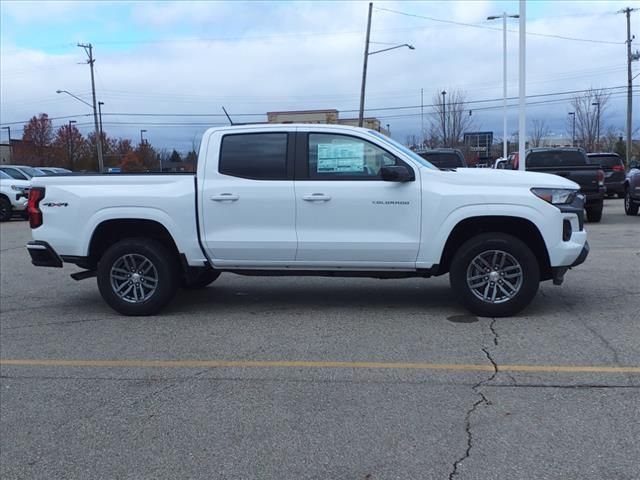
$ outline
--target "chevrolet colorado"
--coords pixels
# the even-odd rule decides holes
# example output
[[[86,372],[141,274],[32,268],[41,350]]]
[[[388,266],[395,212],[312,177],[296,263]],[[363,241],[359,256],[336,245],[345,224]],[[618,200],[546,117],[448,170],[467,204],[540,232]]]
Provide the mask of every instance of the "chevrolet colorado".
[[[451,286],[468,309],[481,316],[510,316],[522,310],[534,298],[541,280],[562,283],[566,270],[585,261],[589,249],[583,224],[583,200],[575,183],[557,176],[537,173],[472,169],[441,171],[404,146],[375,131],[338,125],[277,124],[226,127],[206,130],[202,140],[196,174],[140,174],[34,177],[28,205],[33,240],[26,245],[35,266],[61,267],[67,261],[85,269],[71,276],[78,280],[96,275],[100,293],[111,308],[125,315],[150,315],[162,310],[179,288],[203,288],[224,272],[251,275],[294,275],[361,276],[384,278],[429,277],[449,273]]]

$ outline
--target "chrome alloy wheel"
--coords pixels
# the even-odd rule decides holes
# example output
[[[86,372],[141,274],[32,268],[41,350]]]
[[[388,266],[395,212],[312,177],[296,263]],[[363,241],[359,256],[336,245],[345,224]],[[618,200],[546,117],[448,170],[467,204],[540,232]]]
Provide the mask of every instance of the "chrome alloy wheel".
[[[114,293],[123,300],[130,303],[141,303],[149,299],[154,293],[158,284],[158,273],[152,262],[146,257],[140,254],[127,254],[120,257],[114,262],[110,271],[110,282]]]
[[[485,302],[495,304],[503,303],[513,298],[521,289],[523,282],[523,270],[519,262],[509,253],[499,250],[488,250],[477,255],[469,264],[466,275],[467,285],[476,297]]]

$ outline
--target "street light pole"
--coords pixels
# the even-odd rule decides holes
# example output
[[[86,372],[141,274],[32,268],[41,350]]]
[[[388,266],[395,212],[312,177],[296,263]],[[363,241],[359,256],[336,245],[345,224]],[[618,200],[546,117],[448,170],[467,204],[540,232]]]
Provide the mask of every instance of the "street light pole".
[[[508,153],[507,136],[507,18],[519,18],[519,15],[508,15],[505,11],[501,16],[491,16],[487,17],[487,20],[492,20],[502,18],[503,22],[503,158],[507,158]]]
[[[361,86],[360,104],[359,113],[358,126],[363,128],[364,108],[366,80],[366,79],[369,50],[370,35],[372,12],[373,3],[371,1],[369,4],[366,37],[364,54],[362,79]]]
[[[519,142],[518,149],[518,154],[519,160],[518,164],[519,170],[525,171],[526,167],[526,113],[526,0],[519,0],[519,119],[518,138]]]
[[[600,102],[593,102],[592,105],[597,107],[596,129],[596,138],[595,147],[598,152],[600,149],[599,145],[600,137]]]
[[[68,145],[68,164],[71,170],[73,170],[73,163],[72,142],[72,124],[76,123],[76,121],[74,120],[69,120],[68,125],[68,136],[67,141]]]
[[[142,145],[144,143],[143,134],[144,133],[148,131],[145,129],[141,129],[140,132],[140,144]]]
[[[362,80],[361,85],[359,114],[358,121],[358,126],[363,128],[364,122],[364,111],[365,97],[366,81],[368,62],[368,57],[371,55],[384,52],[395,49],[405,47],[409,48],[411,50],[415,50],[414,46],[407,44],[402,44],[379,50],[373,52],[369,52],[372,11],[373,4],[371,1],[369,4],[366,37],[363,64]]]
[[[11,133],[10,126],[6,126],[1,128],[6,129],[7,129],[8,133],[9,154],[10,162],[11,163],[13,163],[13,147],[11,144]]]
[[[99,128],[101,140],[103,139],[103,132],[102,117],[101,106],[104,105],[104,102],[99,101],[98,103],[99,117]]]
[[[446,123],[447,119],[446,110],[446,91],[442,91],[441,94],[443,98],[442,107],[442,111],[443,133],[443,146],[445,147],[447,146],[446,131]]]
[[[572,116],[572,147],[575,147],[575,112],[571,112],[567,113],[571,116]]]

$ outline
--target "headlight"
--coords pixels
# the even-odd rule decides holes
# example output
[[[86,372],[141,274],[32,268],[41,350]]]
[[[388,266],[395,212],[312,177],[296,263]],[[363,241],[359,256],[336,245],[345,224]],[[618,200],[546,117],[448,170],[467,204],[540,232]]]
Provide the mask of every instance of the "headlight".
[[[24,187],[20,187],[15,185],[11,185],[11,189],[15,191],[22,192],[24,191]]]
[[[531,192],[538,197],[550,203],[555,205],[564,204],[571,204],[574,200],[577,194],[577,190],[571,189],[560,189],[538,188],[532,188]]]

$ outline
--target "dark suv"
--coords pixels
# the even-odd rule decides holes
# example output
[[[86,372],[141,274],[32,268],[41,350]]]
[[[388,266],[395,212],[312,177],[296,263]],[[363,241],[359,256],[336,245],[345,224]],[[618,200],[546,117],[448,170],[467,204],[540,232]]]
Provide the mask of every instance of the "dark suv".
[[[624,162],[617,153],[589,153],[587,155],[589,163],[593,165],[600,165],[605,174],[605,178],[606,194],[611,196],[617,194],[618,198],[624,198],[625,172]]]
[[[419,155],[441,170],[454,170],[452,169],[467,167],[464,157],[459,149],[441,148],[430,150],[421,151],[415,152]]]
[[[640,163],[636,161],[632,161],[624,183],[625,199],[624,205],[626,214],[632,216],[637,215],[640,208]]]

